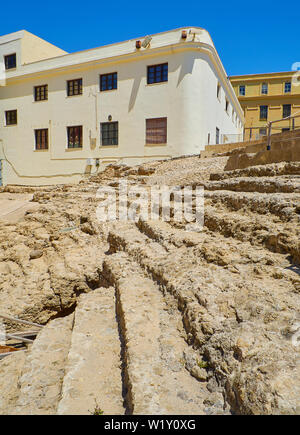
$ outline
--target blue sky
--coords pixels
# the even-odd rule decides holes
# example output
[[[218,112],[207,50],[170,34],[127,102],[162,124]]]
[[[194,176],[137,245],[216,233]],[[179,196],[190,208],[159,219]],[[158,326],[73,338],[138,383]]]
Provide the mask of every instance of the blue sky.
[[[295,0],[278,4],[274,1],[206,1],[197,0],[171,1],[142,0],[136,1],[77,1],[61,1],[21,0],[23,1],[6,2],[1,7],[0,35],[24,29],[31,32],[69,52],[82,50],[184,26],[200,26],[209,31],[228,75],[284,71],[291,71],[293,62],[300,62],[300,34],[299,30],[300,4]]]

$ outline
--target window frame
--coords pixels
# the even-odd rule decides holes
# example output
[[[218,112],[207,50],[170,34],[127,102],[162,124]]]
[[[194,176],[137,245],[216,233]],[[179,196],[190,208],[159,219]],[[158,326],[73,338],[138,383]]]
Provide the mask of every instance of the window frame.
[[[16,53],[12,53],[10,54],[4,55],[4,62],[5,70],[7,70],[16,69],[17,65],[17,58]],[[14,66],[8,66],[8,61],[7,63],[8,58],[12,58],[10,57],[14,56],[14,61],[15,59]]]
[[[116,72],[112,72],[114,73],[110,73],[100,74],[99,82],[99,86],[100,92],[104,92],[118,89],[118,73]],[[108,79],[111,75],[111,79],[112,87],[110,88],[108,88]],[[106,81],[106,89],[102,88],[104,87],[103,84],[104,78]]]
[[[111,121],[109,122],[101,122],[100,125],[100,140],[101,146],[118,146],[119,144],[119,122],[117,121]],[[107,135],[106,139],[103,136],[105,132]],[[106,133],[104,130],[108,127]],[[112,128],[115,127],[117,128]],[[110,134],[113,133],[112,135]]]
[[[18,120],[17,109],[12,109],[14,110],[9,110],[5,111],[5,126],[9,126],[16,125],[18,124]],[[13,114],[11,113],[15,113],[15,117],[11,117],[16,120],[15,121],[14,123],[13,121],[12,123],[10,114]]]
[[[259,119],[262,120],[267,120],[268,118],[268,105],[262,105],[258,106],[260,107],[260,112]],[[262,114],[262,108],[266,108],[266,117],[263,117]]]
[[[292,85],[291,81],[287,81],[289,82],[284,82],[284,94],[290,94],[292,89]],[[289,90],[286,90],[286,85],[289,85]]]
[[[79,79],[75,79],[67,80],[67,96],[69,97],[74,96],[78,96],[83,94],[83,89],[82,78],[77,78]],[[74,85],[77,81],[78,82],[77,85],[78,92],[75,93],[74,90]],[[70,86],[71,84],[72,82],[72,87]],[[71,90],[72,88],[72,92],[71,94]]]
[[[35,150],[37,151],[44,150],[48,150],[49,148],[49,135],[48,128],[44,128],[42,129],[36,129],[34,130],[35,136]],[[45,140],[44,143],[45,146],[43,148],[43,133],[46,133],[44,137]],[[38,139],[40,139],[39,143],[38,144]],[[38,138],[39,134],[41,136]]]
[[[260,127],[259,130],[259,135],[262,136],[266,136],[267,134],[267,128],[265,127]],[[263,129],[263,133],[262,131]]]
[[[82,149],[83,147],[83,126],[81,125],[77,125],[75,126],[67,126],[67,149]],[[70,139],[71,133],[71,129],[75,129],[78,128],[80,129],[79,140],[79,144],[80,145],[76,146],[75,138],[73,136],[72,140],[73,138],[72,142]],[[69,145],[72,144],[74,145]],[[73,134],[74,136],[74,133]]]
[[[282,118],[286,118],[290,116],[291,116],[292,109],[292,105],[290,104],[283,104],[282,107]],[[288,109],[289,114],[287,115],[285,115],[285,111],[286,111],[288,107],[289,111]]]
[[[245,96],[246,92],[246,85],[239,85],[239,96]],[[241,94],[241,88],[245,89],[244,90],[243,94],[242,92]]]
[[[261,95],[268,95],[268,83],[265,82],[261,84]],[[266,92],[264,92],[264,85],[266,88]]]
[[[147,68],[147,85],[150,85],[160,83],[164,83],[168,82],[168,77],[169,71],[168,66],[168,62],[164,62],[164,63],[152,65],[148,65]],[[150,80],[150,73],[151,75],[153,74],[153,81]],[[158,69],[161,68],[161,71],[159,75],[158,73]],[[168,75],[167,76],[166,79],[164,79],[164,74]],[[166,66],[167,71],[163,71],[165,66]],[[154,69],[153,73],[151,71],[152,67]]]
[[[35,102],[46,101],[48,100],[48,84],[43,84],[45,85],[40,85],[34,86],[34,100]],[[41,98],[42,92],[41,94],[41,89],[44,88],[43,90],[44,98]],[[39,99],[38,96],[38,89],[39,91]]]
[[[227,98],[226,96],[225,101],[225,110],[228,115],[229,115],[229,106],[230,104],[228,99]]]
[[[168,131],[167,133],[168,127],[168,118],[166,117],[158,117],[156,118],[149,118],[145,119],[145,144],[148,145],[152,145],[167,144],[168,136]],[[158,133],[159,129],[163,129],[163,133]],[[160,122],[165,124],[161,126],[159,125]],[[155,131],[150,134],[150,130],[154,130]],[[161,137],[161,140],[157,139]],[[155,124],[158,124],[156,127]],[[151,125],[152,122],[152,127]]]

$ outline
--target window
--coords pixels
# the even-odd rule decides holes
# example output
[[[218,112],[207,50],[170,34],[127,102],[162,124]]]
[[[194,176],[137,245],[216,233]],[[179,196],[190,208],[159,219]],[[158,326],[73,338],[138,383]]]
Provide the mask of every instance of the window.
[[[101,144],[102,146],[113,145],[118,145],[118,122],[104,122],[106,123],[101,123]]]
[[[35,149],[38,150],[47,150],[48,148],[48,129],[38,129],[36,130],[35,131]]]
[[[268,94],[268,85],[267,83],[263,83],[261,87],[261,94],[266,94],[264,95]]]
[[[5,112],[6,121],[6,125],[16,125],[17,123],[17,110],[10,110]]]
[[[12,54],[4,56],[5,66],[5,68],[6,70],[16,68],[16,53]]]
[[[81,148],[82,146],[82,126],[73,126],[71,127],[67,127],[68,139],[68,148]]]
[[[220,101],[220,93],[221,87],[219,83],[217,85],[217,97]]]
[[[39,101],[48,100],[48,85],[44,85],[40,86],[35,86],[34,89],[34,97],[35,101]]]
[[[146,144],[162,144],[167,143],[167,119],[165,116],[164,118],[160,118],[146,119]]]
[[[283,112],[282,117],[285,118],[290,116],[291,114],[291,104],[287,104],[283,105]]]
[[[226,99],[225,105],[225,109],[228,114],[229,106],[229,101]]]
[[[264,105],[263,105],[261,106],[260,107],[260,120],[267,120],[268,116],[268,106]]]
[[[111,74],[106,74],[100,75],[100,91],[105,91],[115,89],[117,89],[117,73],[109,73]]]
[[[241,96],[245,96],[245,85],[240,85],[239,88],[239,95]]]
[[[267,134],[267,129],[265,128],[260,128],[259,131],[259,135],[264,136]]]
[[[216,144],[219,144],[220,135],[220,131],[218,127],[216,127]]]
[[[284,89],[284,93],[290,93],[291,91],[291,82],[285,82]]]
[[[290,131],[290,128],[282,128],[282,132]]]
[[[78,95],[82,95],[82,79],[78,79],[74,80],[71,80],[67,81],[67,95],[70,96]]]
[[[168,81],[168,63],[164,63],[166,64],[161,64],[152,66],[148,66],[147,71],[147,84],[151,84],[155,83],[164,82]]]

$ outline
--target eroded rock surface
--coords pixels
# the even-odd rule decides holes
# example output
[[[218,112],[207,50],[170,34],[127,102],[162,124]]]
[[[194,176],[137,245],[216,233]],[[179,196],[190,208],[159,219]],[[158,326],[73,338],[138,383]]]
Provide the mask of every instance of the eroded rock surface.
[[[94,413],[97,404],[105,413],[202,414],[300,414],[300,346],[297,338],[300,334],[300,211],[299,166],[297,162],[267,165],[228,172],[222,171],[228,158],[223,156],[207,159],[191,158],[151,163],[131,168],[124,165],[112,165],[103,172],[78,184],[35,189],[10,187],[10,194],[31,191],[35,208],[27,211],[24,219],[14,223],[0,222],[0,313],[46,325],[28,351],[16,352],[0,361],[0,412],[38,414]],[[127,180],[130,185],[201,185],[205,187],[205,214],[203,231],[194,230],[187,222],[140,220],[136,222],[98,223],[96,215],[98,188],[104,185],[116,190],[120,180]],[[6,322],[8,330],[18,330],[17,324]]]

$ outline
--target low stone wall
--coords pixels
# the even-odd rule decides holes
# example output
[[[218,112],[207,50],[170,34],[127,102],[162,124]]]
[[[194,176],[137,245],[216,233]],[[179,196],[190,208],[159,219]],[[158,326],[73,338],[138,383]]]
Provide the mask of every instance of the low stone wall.
[[[300,161],[300,138],[296,139],[291,139],[291,141],[279,142],[279,141],[271,144],[271,150],[266,150],[266,144],[257,145],[256,147],[248,147],[238,150],[241,152],[234,153],[230,156],[225,167],[225,171],[228,171],[238,169],[243,169],[252,166],[261,165],[271,163],[278,163],[284,161],[289,162]]]
[[[262,151],[266,149],[267,139],[267,135],[258,140],[232,143],[223,144],[205,145],[205,150],[201,152],[201,157],[206,157],[210,156],[214,154],[231,152],[239,154],[242,149],[247,153],[256,153]],[[271,139],[271,144],[274,145],[283,141],[289,141],[295,139],[299,139],[300,135],[300,130],[293,130],[293,131],[281,133],[272,134]]]

